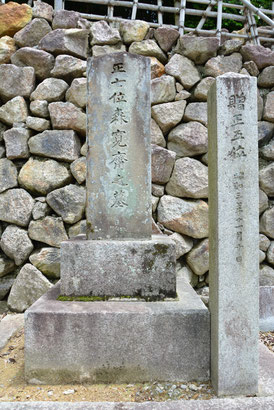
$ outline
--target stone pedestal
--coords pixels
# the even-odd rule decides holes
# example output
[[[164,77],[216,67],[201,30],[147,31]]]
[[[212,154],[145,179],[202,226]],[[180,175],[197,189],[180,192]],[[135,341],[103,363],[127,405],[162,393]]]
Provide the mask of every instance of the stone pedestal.
[[[159,235],[153,236],[151,240],[133,240],[129,241],[101,240],[71,240],[62,242],[61,247],[61,294],[71,296],[137,296],[153,298],[176,297],[175,250],[175,244],[170,238]]]
[[[178,280],[178,299],[173,301],[147,302],[133,301],[125,298],[119,301],[93,302],[62,302],[57,300],[60,293],[59,284],[53,288],[25,312],[25,374],[27,382],[37,384],[61,384],[77,382],[101,383],[129,383],[151,381],[184,381],[209,380],[210,334],[209,312],[191,286],[182,280]]]

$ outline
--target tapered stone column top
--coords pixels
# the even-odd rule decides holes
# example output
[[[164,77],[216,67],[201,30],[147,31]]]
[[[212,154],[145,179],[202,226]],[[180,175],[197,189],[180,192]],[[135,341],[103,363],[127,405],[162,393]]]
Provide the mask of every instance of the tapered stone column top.
[[[87,235],[89,239],[150,239],[152,234],[151,221],[151,162],[150,143],[150,62],[149,58],[123,52],[88,59],[87,79],[88,83],[87,110],[88,131],[87,138],[88,147],[87,162]]]

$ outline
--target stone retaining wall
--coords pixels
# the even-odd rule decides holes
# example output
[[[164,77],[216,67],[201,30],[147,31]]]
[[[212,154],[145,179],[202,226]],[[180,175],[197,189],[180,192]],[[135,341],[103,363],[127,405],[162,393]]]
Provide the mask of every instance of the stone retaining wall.
[[[22,312],[59,279],[59,242],[85,232],[85,225],[86,85],[86,60],[89,55],[97,56],[112,52],[127,51],[151,57],[151,89],[152,111],[151,130],[152,144],[152,211],[154,232],[170,235],[176,242],[178,270],[206,299],[208,291],[208,192],[207,127],[207,91],[217,76],[230,71],[258,77],[258,107],[260,162],[260,285],[274,284],[274,51],[260,46],[244,45],[241,40],[228,40],[219,47],[217,38],[211,37],[180,36],[176,30],[167,28],[149,29],[148,23],[141,21],[128,21],[115,28],[103,21],[91,23],[81,18],[77,12],[60,11],[53,14],[52,6],[36,1],[34,7],[12,3],[0,6],[0,238],[0,299],[7,299],[10,309]]]

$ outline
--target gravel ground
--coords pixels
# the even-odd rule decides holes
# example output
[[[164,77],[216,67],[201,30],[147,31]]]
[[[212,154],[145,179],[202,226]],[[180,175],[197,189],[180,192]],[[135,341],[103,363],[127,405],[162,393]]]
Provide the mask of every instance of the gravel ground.
[[[16,334],[0,352],[0,402],[9,401],[70,401],[68,402],[81,401],[137,402],[152,401],[181,400],[208,400],[216,397],[210,383],[200,383],[195,381],[182,383],[159,383],[159,382],[140,384],[125,384],[119,385],[113,384],[77,385],[79,384],[56,386],[45,385],[41,386],[27,385],[24,379],[24,335],[23,330]],[[260,332],[260,340],[274,353],[274,332]]]

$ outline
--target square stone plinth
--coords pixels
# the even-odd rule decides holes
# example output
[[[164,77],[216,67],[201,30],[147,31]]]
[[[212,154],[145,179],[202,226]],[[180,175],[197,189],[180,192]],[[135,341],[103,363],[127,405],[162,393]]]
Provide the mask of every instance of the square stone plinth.
[[[62,302],[57,300],[60,293],[58,284],[36,302],[25,313],[25,376],[28,383],[61,384],[78,382],[100,383],[98,382],[124,383],[154,381],[184,381],[209,379],[210,335],[210,327],[209,312],[193,289],[181,279],[177,282],[178,301],[143,302],[124,299],[120,301],[92,302]]]
[[[169,237],[160,236],[153,236],[151,240],[134,240],[116,241],[76,239],[62,242],[61,247],[61,294],[69,296],[136,296],[161,298],[162,297],[176,297],[175,250],[175,244]]]

